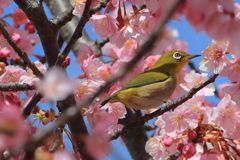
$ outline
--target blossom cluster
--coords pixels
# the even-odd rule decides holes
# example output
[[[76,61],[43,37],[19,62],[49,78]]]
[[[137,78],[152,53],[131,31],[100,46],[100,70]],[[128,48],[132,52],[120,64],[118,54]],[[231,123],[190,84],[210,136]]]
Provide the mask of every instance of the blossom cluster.
[[[213,38],[212,43],[202,52],[203,58],[198,69],[207,72],[213,72],[229,79],[232,83],[219,86],[220,90],[218,94],[220,102],[216,105],[206,99],[210,96],[214,96],[216,89],[211,83],[198,92],[190,99],[178,107],[173,111],[167,112],[158,117],[154,124],[157,128],[155,134],[150,137],[145,146],[146,152],[155,159],[163,159],[179,151],[183,154],[179,158],[196,159],[229,159],[240,155],[240,145],[238,136],[240,132],[240,99],[239,95],[240,79],[239,71],[240,63],[239,43],[240,39],[240,4],[235,3],[231,0],[185,0],[177,9],[171,17],[171,20],[182,22],[179,18],[184,15],[188,21],[198,32],[203,31]],[[35,90],[25,93],[27,98],[21,99],[20,95],[24,92],[0,92],[0,136],[1,140],[0,151],[8,157],[8,149],[20,146],[25,143],[30,134],[35,134],[39,129],[33,126],[36,121],[45,125],[54,121],[61,115],[52,110],[43,110],[36,107],[31,115],[36,117],[27,122],[26,127],[20,113],[27,105],[33,94],[37,91],[44,95],[42,102],[64,100],[69,94],[73,93],[77,104],[81,104],[86,99],[93,96],[106,82],[111,76],[120,73],[122,68],[134,57],[141,46],[149,37],[158,23],[162,19],[174,0],[110,0],[103,12],[99,11],[90,18],[89,22],[93,27],[93,31],[102,38],[109,36],[109,42],[102,47],[100,54],[95,54],[94,50],[90,44],[81,43],[79,47],[81,51],[77,57],[76,63],[80,66],[79,70],[83,73],[73,80],[69,80],[64,72],[58,68],[54,68],[47,70],[46,65],[38,61],[34,62],[35,66],[44,74],[44,78],[40,79],[34,75],[32,70],[26,66],[20,67],[0,62],[0,84],[16,83],[35,86]],[[153,49],[134,66],[124,77],[113,84],[102,94],[96,98],[92,104],[81,109],[81,113],[85,116],[92,130],[91,136],[82,137],[86,144],[86,149],[93,158],[101,158],[107,156],[112,150],[109,135],[123,126],[118,120],[125,118],[127,113],[126,106],[120,102],[108,103],[101,108],[101,102],[120,89],[128,80],[152,67],[162,54],[168,51],[175,50],[187,51],[189,45],[186,41],[178,39],[178,30],[166,25]],[[9,16],[13,22],[14,26],[7,25],[6,29],[16,44],[30,56],[33,52],[33,46],[41,41],[35,34],[35,27],[27,18],[24,12],[18,8]],[[177,86],[174,93],[169,99],[174,100],[208,79],[208,73],[197,73],[184,67],[179,74]],[[50,155],[46,150],[56,150],[60,151],[52,159],[58,159],[64,157],[68,159],[80,159],[71,133],[66,129],[63,123],[64,132],[71,141],[76,155],[72,156],[64,151],[63,134],[57,134],[50,143],[35,150],[35,158],[43,154]],[[0,34],[0,56],[6,59],[6,61],[12,60],[21,61],[21,59],[4,37]],[[87,0],[69,0],[74,8],[73,14],[81,18]],[[10,1],[6,0],[0,4],[0,15],[3,15],[3,8],[9,5]],[[63,63],[63,68],[71,65],[71,60],[68,56]],[[91,8],[97,5],[98,1],[92,0]],[[143,113],[150,113],[158,108],[153,108]]]

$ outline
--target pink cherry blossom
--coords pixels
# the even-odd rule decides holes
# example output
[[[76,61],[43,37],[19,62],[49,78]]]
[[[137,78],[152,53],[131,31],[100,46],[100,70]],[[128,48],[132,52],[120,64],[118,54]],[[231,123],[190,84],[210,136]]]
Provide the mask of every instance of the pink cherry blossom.
[[[88,136],[85,138],[86,148],[87,152],[92,156],[97,159],[102,158],[106,156],[112,152],[112,148],[111,143],[109,139],[109,135],[107,133],[105,129],[105,126],[100,125],[96,125],[98,126],[94,127],[93,131],[91,135],[92,136]]]
[[[236,58],[232,60],[227,63],[226,67],[224,67],[224,68],[220,74],[220,76],[227,77],[233,82],[237,82],[240,81],[240,73],[239,75],[240,69],[240,56],[236,57]]]
[[[177,151],[176,147],[172,145],[169,147],[165,147],[162,141],[161,142],[162,137],[158,136],[154,136],[156,137],[151,137],[146,143],[145,148],[146,152],[153,157],[154,160],[164,159],[166,157],[176,152],[177,152]]]
[[[135,54],[136,50],[138,46],[137,41],[131,38],[129,38],[120,49],[116,53],[118,57],[121,61],[127,62],[131,60]]]
[[[220,73],[226,65],[229,60],[228,59],[225,54],[227,50],[229,43],[229,42],[225,40],[221,41],[219,41],[213,40],[211,44],[207,47],[207,49],[202,52],[204,56],[204,59],[200,62],[200,66],[199,68],[204,71],[218,73]]]
[[[188,44],[185,40],[181,40],[177,39],[178,40],[175,40],[172,44],[167,47],[166,46],[165,52],[173,50],[179,50],[187,52],[188,48]]]
[[[196,153],[196,147],[194,143],[191,142],[185,145],[184,146],[182,151],[182,155],[186,158],[190,158],[194,156]]]
[[[78,85],[77,81],[69,80],[67,77],[65,73],[61,70],[57,68],[52,68],[54,69],[50,69],[46,74],[44,79],[40,81],[36,82],[36,87],[38,91],[44,95],[47,99],[52,100],[62,100],[66,98],[69,94],[73,92],[73,91]]]
[[[117,124],[118,120],[118,117],[114,114],[110,114],[104,111],[106,110],[102,108],[99,108],[100,105],[97,103],[95,103],[90,106],[90,107],[84,114],[84,116],[87,116],[90,126],[93,128],[96,126],[100,125],[106,129]]]
[[[62,150],[60,151],[56,152],[58,153],[53,154],[53,158],[52,156],[53,159],[51,160],[76,160],[76,158],[70,153],[66,151]],[[82,158],[78,159],[81,160],[81,159]]]
[[[17,66],[6,66],[5,69],[4,75],[3,73],[0,77],[0,82],[2,83],[17,82],[18,82],[21,77],[22,76],[27,74],[27,72],[19,67]]]
[[[187,105],[180,105],[172,112],[167,112],[162,115],[162,117],[163,121],[167,124],[164,128],[167,135],[173,137],[177,136],[178,135],[183,131],[186,129],[193,129],[197,127],[198,123],[198,118],[195,113],[190,110]]]
[[[110,38],[110,42],[114,44],[116,44],[117,47],[121,48],[126,41],[130,38],[132,38],[136,40],[139,44],[139,45],[143,44],[149,35],[147,32],[138,26],[126,25],[120,29],[118,32],[111,37]]]
[[[0,56],[5,57],[10,57],[11,51],[5,47],[6,48],[1,48],[0,51]]]
[[[103,63],[98,59],[100,58],[94,58],[94,56],[89,57],[88,59],[84,60],[82,67],[81,65],[81,70],[84,71],[85,74],[87,78],[92,79],[90,80],[102,81],[104,80],[100,77],[99,73],[99,69],[103,66]]]
[[[139,13],[139,14],[134,15],[130,20],[130,24],[132,25],[139,26],[146,31],[146,32],[151,33],[151,32],[155,27],[157,23],[157,19],[152,15],[147,11],[149,10],[144,10],[144,11]]]
[[[3,8],[4,8],[9,5],[11,4],[11,0],[0,0],[0,16],[2,16],[4,12]]]
[[[103,80],[107,80],[111,75],[112,74],[111,67],[109,64],[103,64],[102,68],[101,66],[99,70],[99,75]]]
[[[88,80],[80,81],[78,83],[79,85],[78,86],[75,90],[74,92],[75,100],[80,103],[81,102],[86,98],[90,97],[91,96],[97,91],[98,91],[102,84],[102,83],[97,82],[90,79],[86,79]]]
[[[70,0],[70,4],[74,7],[74,9],[72,13],[74,15],[80,18],[81,17],[85,7],[86,1],[87,0]]]
[[[148,67],[147,66],[148,69],[152,67],[160,57],[162,55],[150,55],[152,56],[148,56],[146,59],[146,60]]]
[[[204,115],[203,119],[202,124],[206,124],[210,123],[210,119],[212,111],[212,108],[210,107],[205,106],[205,96],[203,95],[198,95],[194,96],[183,104],[187,106],[188,106],[189,109],[193,111],[196,115],[196,116],[200,117],[198,116]]]
[[[218,152],[215,148],[211,149],[204,151],[204,154],[203,151],[199,152],[196,152],[198,153],[193,156],[194,157],[189,158],[189,160],[210,160],[208,159],[217,160],[221,160],[220,156]],[[197,146],[199,146],[198,144]]]
[[[20,9],[18,8],[15,9],[13,14],[11,14],[11,16],[13,19],[15,26],[22,24],[26,24],[28,21],[28,19],[24,12]]]
[[[23,83],[27,84],[32,85],[37,81],[39,81],[39,78],[34,75],[32,70],[31,69],[27,67],[26,70],[27,70],[27,74],[22,75],[19,80],[20,84],[25,84]],[[43,73],[46,73],[47,69],[45,65],[38,61],[34,62],[34,63],[39,70]]]
[[[206,73],[200,73],[202,74],[196,73],[193,69],[190,73],[185,75],[184,80],[187,82],[185,83],[180,84],[181,87],[187,91],[191,90],[194,86],[198,85],[208,79],[208,78]],[[207,96],[213,96],[214,94],[215,88],[213,84],[210,84],[208,85],[198,92],[197,93],[197,94],[201,94]]]
[[[84,61],[85,60],[89,58],[90,56],[94,55],[94,52],[90,46],[85,43],[80,43],[79,45],[79,49],[82,51],[79,53],[78,54],[76,62],[77,63],[80,65],[82,65]]]
[[[228,83],[225,83],[221,84],[218,86],[219,90],[218,95],[220,99],[223,99],[225,95],[225,91],[224,93],[223,88],[228,87],[226,86],[230,86],[232,85]]]
[[[125,105],[119,102],[115,102],[117,103],[109,103],[105,105],[107,105],[106,107],[108,108],[108,112],[110,113],[114,113],[119,119],[125,118],[125,116],[127,113],[125,106]]]
[[[224,92],[232,95],[233,97],[233,102],[234,100],[239,108],[240,104],[240,82],[236,83],[232,84],[234,85],[224,87],[223,90]]]
[[[25,128],[23,119],[21,116],[21,112],[16,106],[10,105],[2,105],[0,108],[0,131],[1,129],[0,136],[0,150],[3,151],[7,148],[10,148],[20,146],[27,140],[28,135]]]
[[[94,32],[102,37],[105,37],[110,34],[114,34],[116,33],[118,28],[118,24],[119,24],[117,20],[113,18],[109,15],[108,14],[100,15],[94,14],[90,19],[89,23],[93,22],[94,24]]]
[[[223,128],[226,132],[230,133],[235,129],[236,123],[239,123],[240,121],[240,110],[237,106],[235,102],[231,100],[231,96],[229,94],[225,94],[225,97],[221,100],[216,108],[212,108],[214,109],[212,113],[213,113],[212,117],[217,124]]]
[[[13,33],[12,36],[12,38],[17,44],[21,42],[21,36],[19,34]]]

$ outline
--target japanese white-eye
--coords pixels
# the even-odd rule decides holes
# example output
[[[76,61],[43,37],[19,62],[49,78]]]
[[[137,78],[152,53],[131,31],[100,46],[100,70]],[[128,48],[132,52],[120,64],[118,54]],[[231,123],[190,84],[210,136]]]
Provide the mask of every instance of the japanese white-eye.
[[[185,52],[177,50],[175,50],[164,53],[151,68],[129,80],[123,87],[101,103],[101,107],[102,106],[109,102],[112,103],[117,102],[121,102],[127,106],[134,109],[148,109],[160,106],[162,104],[172,95],[177,85],[178,74],[187,62],[191,59],[200,56],[200,55],[189,54]]]

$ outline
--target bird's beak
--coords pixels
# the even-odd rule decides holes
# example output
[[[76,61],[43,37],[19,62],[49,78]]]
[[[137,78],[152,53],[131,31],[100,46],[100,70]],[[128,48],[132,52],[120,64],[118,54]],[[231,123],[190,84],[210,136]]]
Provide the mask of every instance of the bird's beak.
[[[194,54],[190,54],[186,56],[186,58],[190,59],[201,56],[201,55]]]

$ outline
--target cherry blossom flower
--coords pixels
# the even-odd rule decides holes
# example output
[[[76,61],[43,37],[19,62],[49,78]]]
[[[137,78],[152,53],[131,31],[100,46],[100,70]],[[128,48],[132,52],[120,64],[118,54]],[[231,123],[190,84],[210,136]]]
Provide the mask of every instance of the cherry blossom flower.
[[[240,73],[239,75],[240,69],[240,56],[237,57],[229,62],[227,64],[225,68],[224,66],[224,68],[220,74],[220,76],[227,77],[233,82],[239,82],[240,80]]]
[[[234,100],[239,108],[240,104],[240,82],[236,83],[232,84],[234,85],[224,87],[223,90],[224,92],[232,95],[233,97],[233,102]]]
[[[102,84],[102,83],[97,82],[90,79],[86,79],[88,80],[80,81],[78,82],[79,86],[78,84],[77,90],[76,88],[74,92],[75,99],[78,103],[82,102],[85,98],[87,98],[91,96],[97,91],[98,91],[98,90]]]
[[[116,44],[117,47],[121,48],[126,41],[130,38],[132,38],[136,40],[139,44],[139,45],[143,44],[149,35],[147,32],[138,26],[129,25],[129,24],[123,27],[115,34],[111,37],[110,38],[110,42],[114,44]]]
[[[27,140],[28,135],[25,128],[23,119],[21,116],[21,112],[16,106],[10,105],[1,105],[0,110],[0,150],[3,151],[7,148],[10,148],[20,146]]]
[[[99,68],[99,75],[103,80],[107,80],[111,75],[112,74],[111,67],[109,64],[103,64],[103,66]]]
[[[70,0],[70,4],[74,7],[74,9],[72,13],[74,15],[80,18],[81,17],[85,7],[86,1],[87,0]]]
[[[194,143],[191,142],[185,145],[184,146],[182,150],[182,154],[185,158],[189,158],[193,157],[196,153],[196,147]]]
[[[31,69],[27,67],[27,74],[22,75],[19,80],[20,84],[25,84],[23,83],[27,84],[32,85],[37,81],[39,81],[39,78],[34,75],[32,70]],[[36,66],[42,73],[46,73],[47,69],[46,66],[41,63],[42,62],[37,61],[35,62],[34,62]]]
[[[196,115],[196,116],[200,117],[198,116],[204,115],[203,119],[202,124],[208,124],[210,121],[210,119],[212,111],[212,106],[211,108],[207,106],[205,106],[205,96],[197,95],[195,96],[194,96],[183,104],[187,106],[188,106],[189,109],[193,111]]]
[[[71,154],[63,150],[59,151],[53,155],[53,160],[76,160],[76,158]],[[82,158],[78,159],[81,160],[81,159]]]
[[[94,104],[90,106],[90,107],[84,114],[84,116],[87,116],[89,124],[93,129],[96,126],[101,125],[102,128],[104,125],[105,129],[106,129],[117,124],[118,120],[118,117],[114,114],[110,114],[106,112],[105,111],[103,108],[99,108],[100,105],[98,103],[94,103]]]
[[[18,8],[15,9],[13,14],[11,14],[11,16],[13,19],[15,26],[22,24],[26,24],[28,21],[28,19],[24,12],[20,9]]]
[[[0,56],[5,57],[10,57],[11,51],[5,47],[3,48],[1,48],[0,51]]]
[[[229,60],[228,59],[225,54],[225,53],[227,50],[229,43],[229,42],[225,40],[221,41],[219,41],[213,40],[211,44],[207,47],[207,49],[202,52],[204,56],[204,59],[200,62],[200,66],[199,68],[204,71],[218,73],[220,73],[226,65]]]
[[[117,103],[109,103],[104,106],[104,108],[108,108],[108,112],[111,113],[115,114],[119,119],[125,118],[125,116],[127,113],[125,106],[125,105],[119,102],[115,102]]]
[[[4,12],[3,8],[4,8],[9,5],[11,4],[11,0],[0,0],[0,16],[2,16]]]
[[[85,137],[86,149],[88,153],[92,156],[97,159],[100,158],[102,158],[106,156],[112,152],[112,148],[110,140],[108,135],[105,129],[105,126],[99,125],[98,125],[94,127],[91,136],[87,136]]]
[[[190,110],[187,105],[180,105],[172,112],[167,112],[162,115],[162,117],[163,121],[167,124],[164,128],[167,135],[173,137],[177,136],[178,135],[183,131],[188,128],[189,129],[193,129],[197,127],[198,123],[198,118],[195,113]]]
[[[27,72],[24,70],[17,66],[12,66],[10,65],[5,67],[5,71],[0,77],[0,82],[2,83],[17,82],[18,82],[23,75],[27,75]]]
[[[213,108],[213,114],[212,116],[213,120],[227,132],[231,133],[235,128],[236,124],[240,122],[239,117],[240,119],[240,110],[237,106],[235,102],[231,100],[231,96],[229,94],[225,94],[225,96],[219,103],[217,107]]]
[[[100,58],[94,58],[94,56],[89,57],[88,59],[84,60],[82,67],[81,65],[81,70],[83,70],[87,78],[92,79],[90,80],[103,81],[103,80],[99,75],[99,70],[103,65],[103,63],[98,59]]]
[[[57,68],[53,68],[47,72],[44,79],[40,81],[36,82],[36,87],[38,91],[44,95],[47,99],[52,100],[62,100],[66,98],[69,94],[73,92],[73,91],[78,85],[79,84],[75,81],[69,80],[66,75],[63,71]]]
[[[126,62],[130,61],[133,57],[135,54],[136,50],[138,46],[137,41],[131,38],[130,37],[118,51],[117,53],[116,51],[116,54],[121,61]]]
[[[78,54],[76,62],[77,63],[80,65],[82,65],[85,59],[86,61],[90,56],[94,55],[94,52],[91,47],[84,43],[80,43],[79,45],[79,49],[82,51],[79,53]]]
[[[91,21],[92,22],[94,23],[94,32],[102,37],[105,37],[110,34],[114,34],[116,33],[118,28],[118,24],[119,24],[117,20],[113,18],[109,15],[108,14],[100,15],[95,14],[93,15],[92,16],[89,21],[91,25]]]
[[[193,69],[190,73],[185,75],[184,80],[187,82],[185,83],[180,84],[181,87],[187,91],[191,90],[194,86],[198,85],[208,79],[208,78],[206,73],[200,73],[202,74],[196,73]],[[214,94],[215,88],[213,84],[210,84],[208,85],[198,92],[197,93],[197,94],[201,94],[207,96],[213,96]]]
[[[157,136],[150,138],[146,143],[145,148],[146,152],[153,157],[154,160],[164,159],[166,157],[176,152],[177,152],[177,151],[176,147],[172,145],[169,147],[165,147],[164,144],[161,139],[163,139],[159,136]]]

